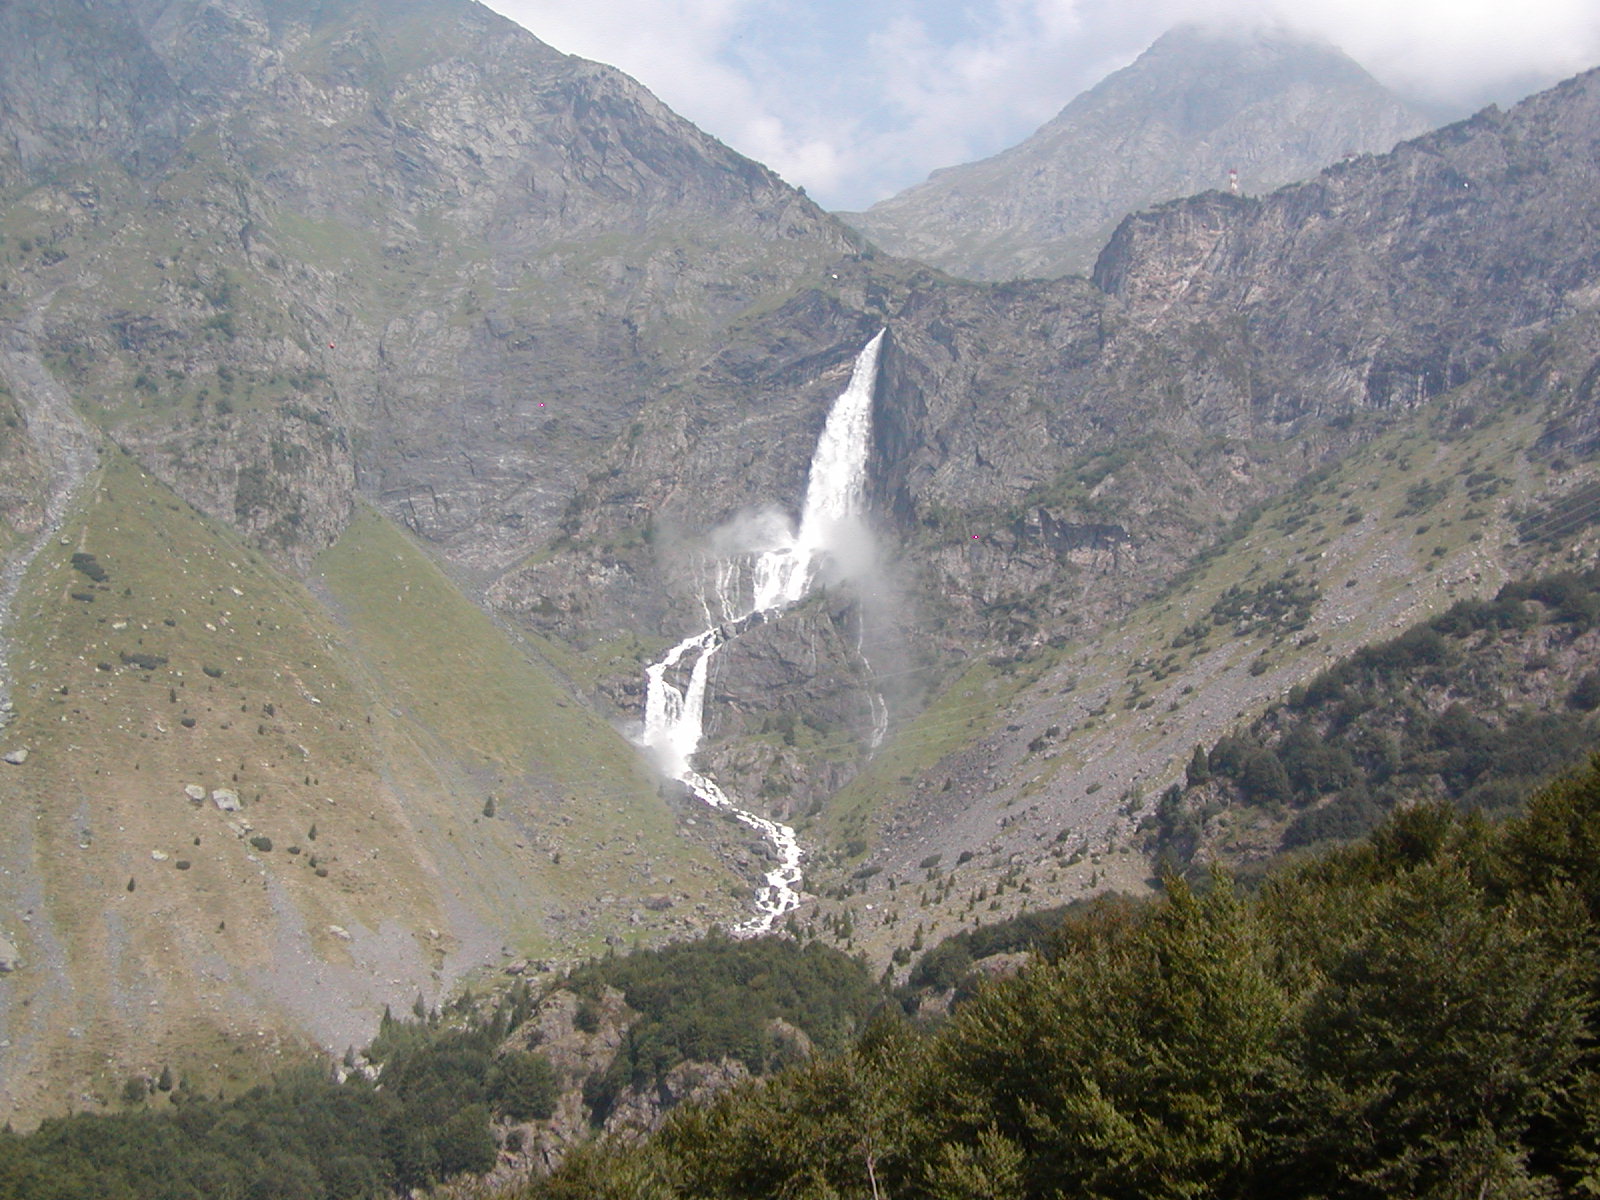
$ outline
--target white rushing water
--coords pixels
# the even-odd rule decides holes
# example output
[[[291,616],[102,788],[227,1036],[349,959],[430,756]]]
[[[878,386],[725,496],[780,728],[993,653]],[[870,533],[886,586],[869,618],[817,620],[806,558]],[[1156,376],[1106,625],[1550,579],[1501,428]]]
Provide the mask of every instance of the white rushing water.
[[[676,644],[663,659],[647,668],[646,704],[639,744],[652,751],[663,771],[686,785],[704,803],[729,813],[764,836],[774,847],[778,863],[766,873],[756,900],[757,914],[734,931],[742,934],[768,933],[780,917],[799,906],[802,853],[793,828],[740,808],[713,780],[693,770],[692,760],[702,738],[708,673],[716,652],[751,623],[752,618],[775,615],[807,596],[824,555],[835,550],[863,513],[872,403],[882,331],[857,356],[848,385],[829,412],[812,459],[798,528],[769,525],[761,547],[717,560],[710,583],[718,612],[705,600],[708,627]],[[749,599],[745,598],[743,582],[747,567],[750,580]]]

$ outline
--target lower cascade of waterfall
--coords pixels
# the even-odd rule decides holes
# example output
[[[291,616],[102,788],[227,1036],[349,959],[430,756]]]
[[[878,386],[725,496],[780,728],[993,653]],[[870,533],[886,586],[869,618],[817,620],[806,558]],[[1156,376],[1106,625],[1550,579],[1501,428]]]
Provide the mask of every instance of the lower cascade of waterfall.
[[[718,650],[753,625],[775,617],[809,594],[822,558],[855,529],[864,510],[873,395],[882,331],[857,356],[848,385],[832,406],[813,455],[798,528],[772,529],[766,545],[718,561],[712,597],[705,602],[708,627],[676,644],[646,671],[646,706],[638,744],[652,752],[663,771],[708,805],[728,813],[763,836],[773,846],[777,864],[766,873],[755,902],[756,914],[733,931],[748,936],[769,932],[780,918],[801,904],[802,852],[793,828],[741,808],[712,779],[693,769],[692,759],[702,739],[709,667]]]

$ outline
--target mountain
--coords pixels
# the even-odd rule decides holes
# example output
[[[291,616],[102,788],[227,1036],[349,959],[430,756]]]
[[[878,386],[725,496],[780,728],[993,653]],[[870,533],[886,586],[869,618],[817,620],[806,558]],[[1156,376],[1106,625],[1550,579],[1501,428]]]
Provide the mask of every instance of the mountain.
[[[1018,145],[987,159],[937,171],[924,182],[859,212],[840,216],[889,252],[926,261],[960,277],[990,281],[1089,272],[1106,239],[1126,214],[1175,197],[1231,187],[1255,196],[1307,176],[1344,157],[1382,151],[1434,124],[1426,115],[1397,98],[1337,48],[1283,31],[1232,31],[1182,25],[1165,34],[1134,61],[1073,100],[1058,115]]]
[[[0,81],[0,255],[0,546],[4,546],[4,770],[5,870],[0,925],[12,971],[0,989],[0,1097],[18,1115],[108,1102],[126,1071],[159,1056],[178,1070],[246,1081],[304,1044],[334,1050],[367,1039],[383,1006],[434,1000],[509,956],[565,962],[619,942],[741,916],[755,862],[748,835],[701,820],[659,787],[582,685],[582,663],[474,606],[472,581],[547,541],[599,452],[662,382],[722,344],[720,329],[855,249],[850,235],[769,172],[704,136],[616,71],[562,55],[473,3],[131,1],[7,4]]]
[[[796,827],[806,878],[794,928],[900,968],[913,941],[993,913],[1145,882],[1142,823],[1192,758],[1342,657],[1504,582],[1592,562],[1600,315],[1600,77],[1593,74],[1261,197],[1212,192],[1127,217],[1087,277],[978,285],[877,251],[768,172],[697,131],[616,71],[564,56],[480,7],[458,1],[136,0],[94,7],[35,0],[6,7],[0,54],[0,526],[4,701],[0,774],[0,1099],[16,1118],[113,1105],[127,1077],[171,1070],[207,1089],[239,1089],[301,1050],[363,1043],[382,1011],[563,969],[606,948],[686,936],[746,918],[774,849],[651,768],[634,749],[651,664],[704,632],[704,737],[690,758],[749,810]],[[755,564],[802,509],[818,439],[863,347],[885,328],[863,440],[865,520],[830,540],[814,586],[784,611],[738,614]]]
[[[1341,656],[1504,581],[1591,559],[1595,432],[1587,383],[1597,362],[1593,168],[1600,82],[1592,72],[1505,112],[1493,110],[1259,199],[1211,193],[1127,218],[1103,253],[1095,277],[980,287],[869,259],[757,321],[685,391],[658,396],[574,510],[567,545],[499,581],[495,602],[555,637],[582,639],[625,618],[635,595],[676,595],[666,628],[693,631],[711,539],[674,547],[651,529],[712,530],[766,496],[799,496],[799,479],[749,474],[728,448],[760,445],[773,420],[755,346],[795,359],[805,330],[839,327],[840,313],[875,286],[889,315],[875,410],[870,490],[879,520],[882,575],[839,586],[722,651],[701,759],[724,785],[799,823],[813,893],[796,926],[886,958],[906,950],[915,924],[944,931],[982,889],[999,911],[1109,885],[1140,887],[1149,872],[1132,832],[1192,755]],[[860,715],[871,698],[854,649],[864,625],[890,710],[890,737],[875,749]],[[638,669],[625,663],[600,684],[624,711],[639,701]],[[1524,522],[1570,510],[1557,546],[1523,538]],[[763,400],[746,411],[716,401],[741,376]]]
[[[984,296],[948,288],[906,306],[885,378],[897,470],[882,481],[924,581],[917,595],[940,598],[950,657],[977,646],[932,703],[827,806],[832,837],[872,848],[851,866],[854,944],[904,948],[906,920],[948,929],[950,884],[907,890],[954,856],[966,894],[1009,880],[999,911],[1115,881],[1137,887],[1148,866],[1132,852],[1134,830],[1164,787],[1181,780],[1195,744],[1212,745],[1242,717],[1264,710],[1339,657],[1464,598],[1492,596],[1505,581],[1595,560],[1593,377],[1600,354],[1593,289],[1600,262],[1587,216],[1571,224],[1566,205],[1590,211],[1600,79],[1593,71],[1503,113],[1494,110],[1259,200],[1209,194],[1127,218],[1102,256],[1093,286],[1073,280],[1001,286]]]

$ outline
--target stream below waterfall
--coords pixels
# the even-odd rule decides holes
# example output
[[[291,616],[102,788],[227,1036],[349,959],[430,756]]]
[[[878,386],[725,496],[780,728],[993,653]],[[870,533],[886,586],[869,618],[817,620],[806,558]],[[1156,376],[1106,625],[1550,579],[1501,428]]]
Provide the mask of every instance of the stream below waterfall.
[[[646,668],[646,704],[638,744],[652,753],[664,773],[684,784],[697,798],[759,832],[773,847],[777,860],[757,893],[755,914],[733,931],[748,936],[769,932],[778,920],[801,904],[802,850],[792,827],[740,808],[714,780],[694,769],[692,762],[703,736],[708,671],[718,650],[752,626],[774,618],[809,595],[820,564],[842,534],[851,533],[864,512],[872,407],[879,352],[884,335],[881,331],[858,353],[848,384],[830,409],[811,461],[798,527],[781,530],[766,544],[718,561],[714,596],[704,599],[709,626],[675,644],[662,659]]]

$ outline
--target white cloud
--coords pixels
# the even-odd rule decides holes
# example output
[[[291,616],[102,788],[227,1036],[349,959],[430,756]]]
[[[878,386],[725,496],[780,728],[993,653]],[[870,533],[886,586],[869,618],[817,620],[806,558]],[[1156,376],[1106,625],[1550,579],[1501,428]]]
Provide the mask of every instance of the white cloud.
[[[767,164],[791,182],[825,191],[838,183],[847,168],[840,148],[850,140],[852,124],[847,113],[827,122],[833,137],[818,136],[793,112],[771,102],[772,88],[731,62],[727,50],[758,5],[758,0],[601,0],[577,5],[563,0],[494,0],[491,7],[521,24],[558,50],[616,66],[646,85],[674,109],[741,152]]]
[[[1183,19],[1279,21],[1328,38],[1393,86],[1462,111],[1493,98],[1502,101],[1600,62],[1600,4],[1593,0],[1162,0],[842,0],[590,0],[493,0],[493,6],[559,49],[619,66],[701,127],[837,207],[859,207],[921,179],[932,170],[996,152],[1027,135],[1079,91],[1130,60],[1161,32]]]
[[[749,0],[597,0],[579,4],[556,0],[497,0],[491,7],[521,24],[558,50],[614,65],[645,83],[675,107],[686,104],[714,112],[725,111],[750,89],[747,81],[735,70],[719,62],[717,56]]]
[[[1071,96],[1095,80],[1084,76],[1077,42],[1082,30],[1077,6],[1060,0],[1001,0],[991,6],[991,20],[975,34],[958,41],[940,41],[924,20],[904,14],[871,35],[868,42],[883,104],[891,118],[872,131],[853,156],[867,181],[899,188],[934,169],[986,155],[1011,144],[1054,115]]]
[[[1520,4],[1496,0],[1411,0],[1401,5],[1388,0],[1300,0],[1284,7],[1282,15],[1327,36],[1390,85],[1416,90],[1440,102],[1472,103],[1500,93],[1527,80],[1553,81],[1600,63],[1600,7],[1591,0],[1525,0]]]
[[[1466,105],[1497,98],[1516,99],[1527,86],[1548,83],[1600,64],[1600,5],[1591,0],[1443,0],[1329,0],[1156,0],[1156,7],[1168,21],[1200,16],[1277,22],[1322,36],[1344,50],[1387,84],[1435,102]]]

